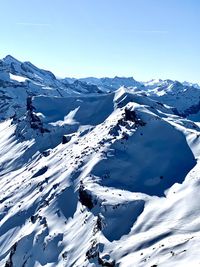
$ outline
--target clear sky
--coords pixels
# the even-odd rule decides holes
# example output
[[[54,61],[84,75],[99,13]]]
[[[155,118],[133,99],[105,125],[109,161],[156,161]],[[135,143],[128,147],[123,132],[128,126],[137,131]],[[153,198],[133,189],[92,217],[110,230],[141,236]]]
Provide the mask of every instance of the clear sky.
[[[95,76],[99,77],[108,76],[132,76],[138,80],[149,80],[153,78],[170,78],[175,80],[196,82],[200,83],[200,0],[0,0],[0,59],[9,54],[23,61],[30,61],[37,66],[50,70],[59,76],[72,76],[76,77]]]

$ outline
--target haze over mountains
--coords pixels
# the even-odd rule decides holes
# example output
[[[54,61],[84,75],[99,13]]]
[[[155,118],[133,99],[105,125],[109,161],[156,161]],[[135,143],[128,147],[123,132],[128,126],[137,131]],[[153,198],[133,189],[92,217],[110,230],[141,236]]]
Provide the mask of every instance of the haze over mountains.
[[[199,85],[169,80],[154,80],[146,82],[138,82],[133,77],[93,78],[75,79],[71,78],[57,79],[53,73],[38,68],[29,62],[21,62],[11,56],[6,56],[0,63],[0,240],[0,266],[10,267],[69,266],[107,266],[138,267],[200,266],[200,258],[198,249],[200,245],[200,197],[199,193],[200,187],[200,89]]]

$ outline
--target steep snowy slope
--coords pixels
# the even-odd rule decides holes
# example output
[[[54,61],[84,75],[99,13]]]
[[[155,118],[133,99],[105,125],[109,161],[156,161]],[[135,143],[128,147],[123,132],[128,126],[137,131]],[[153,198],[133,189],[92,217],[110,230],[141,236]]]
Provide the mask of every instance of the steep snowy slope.
[[[168,81],[165,89],[166,103],[160,94],[155,92],[158,85],[146,84],[133,88],[122,87],[110,93],[105,93],[78,91],[66,86],[52,85],[53,77],[49,72],[22,74],[21,69],[14,74],[3,61],[1,68],[1,86],[0,159],[0,266],[11,267],[68,266],[117,266],[128,267],[141,266],[145,267],[190,266],[199,266],[200,258],[198,249],[200,245],[200,209],[199,202],[200,178],[199,174],[200,168],[199,158],[200,154],[200,131],[198,124],[179,114],[178,107],[174,105],[170,90]],[[187,87],[191,95],[196,93],[191,87]],[[187,98],[183,93],[179,93],[182,99]],[[32,84],[27,87],[27,79]],[[47,84],[51,86],[47,94]],[[185,111],[185,106],[179,106]]]

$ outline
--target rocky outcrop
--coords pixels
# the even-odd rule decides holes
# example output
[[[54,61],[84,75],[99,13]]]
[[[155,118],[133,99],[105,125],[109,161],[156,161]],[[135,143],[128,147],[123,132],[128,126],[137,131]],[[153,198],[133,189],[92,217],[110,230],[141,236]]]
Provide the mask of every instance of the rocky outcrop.
[[[49,130],[43,127],[43,124],[39,117],[34,113],[35,108],[34,107],[32,103],[32,102],[33,97],[32,96],[28,96],[27,99],[27,116],[30,122],[30,126],[32,129],[39,130],[41,133],[50,132]]]

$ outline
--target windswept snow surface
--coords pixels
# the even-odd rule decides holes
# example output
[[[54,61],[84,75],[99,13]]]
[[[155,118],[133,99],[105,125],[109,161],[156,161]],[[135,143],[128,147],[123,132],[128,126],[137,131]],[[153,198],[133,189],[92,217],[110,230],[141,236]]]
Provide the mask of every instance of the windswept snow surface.
[[[37,267],[45,266],[88,267],[101,266],[144,267],[200,266],[199,246],[200,242],[200,129],[198,125],[200,109],[200,91],[197,86],[169,80],[153,80],[142,84],[131,78],[90,78],[77,80],[69,79],[58,80],[51,72],[40,69],[28,62],[22,63],[8,55],[0,63],[0,267]]]

